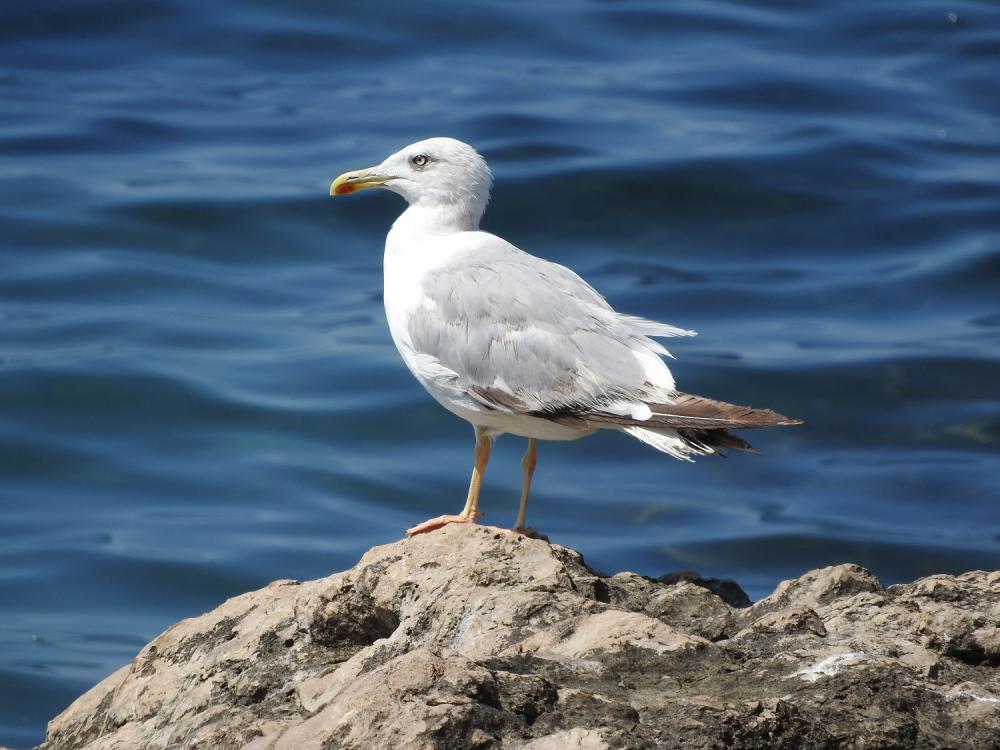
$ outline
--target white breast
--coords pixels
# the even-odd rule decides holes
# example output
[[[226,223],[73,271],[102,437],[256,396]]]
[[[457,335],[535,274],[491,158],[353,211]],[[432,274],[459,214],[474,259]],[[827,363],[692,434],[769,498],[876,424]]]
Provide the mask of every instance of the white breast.
[[[447,408],[466,419],[470,419],[470,413],[482,412],[482,407],[458,388],[457,376],[428,354],[414,349],[409,330],[409,324],[414,312],[421,308],[433,307],[436,303],[425,294],[422,283],[428,273],[445,263],[462,250],[461,232],[441,233],[428,231],[426,219],[417,208],[411,206],[394,224],[386,239],[384,262],[384,303],[388,325],[394,342],[409,370],[434,398]]]
[[[406,360],[413,348],[407,327],[413,312],[422,306],[426,307],[435,303],[424,293],[422,282],[428,273],[448,260],[456,252],[457,244],[448,240],[455,235],[436,236],[409,231],[397,221],[386,238],[384,261],[384,303],[388,324],[394,341]]]
[[[412,349],[408,330],[408,322],[412,314],[421,304],[425,304],[425,296],[420,283],[427,269],[416,253],[412,253],[392,242],[392,234],[387,239],[384,258],[384,289],[383,294],[385,311],[391,335],[397,347],[406,359],[407,355],[406,350]]]

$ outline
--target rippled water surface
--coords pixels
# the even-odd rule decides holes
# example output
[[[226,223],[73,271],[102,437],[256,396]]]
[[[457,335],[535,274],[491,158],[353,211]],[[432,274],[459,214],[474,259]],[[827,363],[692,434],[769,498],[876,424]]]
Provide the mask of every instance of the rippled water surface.
[[[1000,567],[1000,96],[1000,6],[992,2],[749,2],[335,3],[304,0],[106,2],[5,2],[0,22],[0,743],[22,748],[41,740],[45,721],[170,624],[276,578],[311,578],[350,566],[368,546],[394,540],[413,522],[461,507],[471,459],[472,430],[429,399],[403,367],[388,336],[381,306],[381,242],[402,203],[390,193],[328,199],[328,180],[426,136],[448,134],[476,144],[493,166],[498,182],[485,226],[537,254],[572,265],[619,308],[701,331],[699,338],[673,342],[675,375],[684,390],[772,408],[808,420],[805,427],[749,435],[763,454],[683,465],[619,435],[542,446],[530,521],[601,569],[655,575],[680,567],[738,579],[754,598],[812,567],[854,560],[891,583],[929,573]],[[509,526],[515,517],[522,440],[500,440],[482,498],[487,522]]]

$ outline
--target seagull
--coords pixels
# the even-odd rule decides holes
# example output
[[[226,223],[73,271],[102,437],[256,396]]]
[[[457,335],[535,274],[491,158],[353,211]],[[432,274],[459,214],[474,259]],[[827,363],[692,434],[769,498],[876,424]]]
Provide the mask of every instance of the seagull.
[[[772,410],[744,407],[678,391],[663,357],[672,355],[654,338],[690,336],[695,332],[615,311],[603,296],[572,270],[530,254],[479,226],[490,197],[493,176],[484,159],[470,145],[445,136],[412,143],[375,166],[342,174],[330,184],[331,197],[382,187],[403,197],[409,205],[387,232],[384,255],[384,307],[391,336],[409,371],[440,405],[473,425],[475,433],[474,466],[465,505],[458,515],[441,515],[406,530],[411,537],[453,523],[475,523],[479,517],[479,495],[493,440],[506,433],[527,438],[519,509],[514,530],[525,532],[525,514],[540,440],[575,440],[606,429],[625,433],[677,459],[690,460],[699,455],[724,455],[725,448],[757,452],[729,429],[801,424]]]

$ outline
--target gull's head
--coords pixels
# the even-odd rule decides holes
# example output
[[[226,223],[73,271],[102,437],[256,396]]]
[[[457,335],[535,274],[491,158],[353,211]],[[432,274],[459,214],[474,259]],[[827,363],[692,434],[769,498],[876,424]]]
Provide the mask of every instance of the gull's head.
[[[342,195],[376,187],[388,189],[403,196],[409,204],[430,207],[454,207],[479,219],[488,204],[492,180],[492,175],[484,159],[469,145],[451,138],[437,137],[414,143],[389,156],[379,165],[342,174],[334,180],[330,187],[330,195]]]

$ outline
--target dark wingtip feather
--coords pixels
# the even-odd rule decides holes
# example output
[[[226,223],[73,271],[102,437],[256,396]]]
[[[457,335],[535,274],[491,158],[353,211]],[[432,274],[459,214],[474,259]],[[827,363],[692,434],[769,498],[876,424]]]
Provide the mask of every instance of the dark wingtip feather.
[[[693,448],[707,448],[720,457],[725,457],[725,449],[732,449],[759,455],[759,451],[741,437],[733,434],[724,429],[694,429],[686,428],[677,430],[677,434]]]

